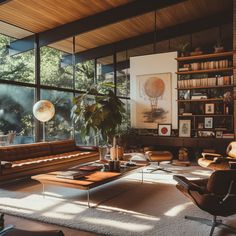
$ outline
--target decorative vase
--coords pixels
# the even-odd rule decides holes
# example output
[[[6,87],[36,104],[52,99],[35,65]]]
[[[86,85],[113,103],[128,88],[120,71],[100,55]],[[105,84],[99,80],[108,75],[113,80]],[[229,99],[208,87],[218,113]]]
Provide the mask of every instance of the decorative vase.
[[[115,147],[111,147],[110,150],[110,156],[111,160],[119,160],[123,158],[124,151],[123,147],[117,146]]]

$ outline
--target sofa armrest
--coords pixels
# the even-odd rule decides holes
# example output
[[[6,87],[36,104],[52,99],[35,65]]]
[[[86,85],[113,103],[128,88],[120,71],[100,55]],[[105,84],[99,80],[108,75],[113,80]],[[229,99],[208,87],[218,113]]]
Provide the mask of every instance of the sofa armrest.
[[[12,162],[6,161],[0,161],[0,164],[1,168],[7,169],[11,168],[12,164]]]
[[[218,157],[221,158],[219,157],[223,158],[222,155],[215,153],[207,153],[203,152],[202,155],[202,157],[208,160],[214,160],[215,157]]]
[[[98,151],[98,147],[96,146],[77,146],[77,150],[84,151]]]
[[[178,184],[185,188],[186,190],[191,191],[196,191],[200,193],[203,193],[204,191],[204,189],[200,186],[194,183],[193,183],[183,176],[178,175],[174,175],[173,178],[175,180],[179,183]]]

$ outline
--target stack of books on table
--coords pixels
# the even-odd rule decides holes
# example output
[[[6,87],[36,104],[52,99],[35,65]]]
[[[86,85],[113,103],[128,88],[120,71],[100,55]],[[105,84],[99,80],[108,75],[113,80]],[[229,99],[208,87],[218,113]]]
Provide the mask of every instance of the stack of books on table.
[[[58,172],[57,177],[57,178],[72,179],[79,179],[85,176],[86,174],[87,176],[87,172],[83,171],[71,171],[67,170],[69,171],[64,171]]]

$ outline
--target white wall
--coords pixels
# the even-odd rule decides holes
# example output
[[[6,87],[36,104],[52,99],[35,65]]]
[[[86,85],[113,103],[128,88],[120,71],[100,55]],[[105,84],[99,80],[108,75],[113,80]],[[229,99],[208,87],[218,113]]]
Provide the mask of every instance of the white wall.
[[[146,127],[139,127],[136,122],[136,105],[135,98],[137,97],[138,93],[137,89],[138,87],[136,76],[141,75],[146,75],[158,73],[172,73],[172,110],[171,121],[173,130],[178,128],[177,105],[177,76],[175,72],[177,72],[177,62],[175,59],[177,56],[177,52],[169,52],[167,53],[155,54],[142,56],[132,57],[130,59],[130,79],[131,95],[130,93],[131,101],[131,126],[134,128],[148,128]],[[157,128],[157,123],[151,123],[153,129]],[[149,126],[150,128],[150,123]]]

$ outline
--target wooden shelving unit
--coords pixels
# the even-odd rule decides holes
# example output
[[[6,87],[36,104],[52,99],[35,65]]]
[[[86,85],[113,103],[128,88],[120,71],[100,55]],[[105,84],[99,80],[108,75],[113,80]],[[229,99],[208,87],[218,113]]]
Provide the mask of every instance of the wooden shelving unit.
[[[233,133],[234,118],[233,113],[233,103],[225,103],[225,99],[223,99],[226,92],[230,92],[233,101],[233,90],[235,86],[232,83],[232,76],[234,67],[232,67],[233,51],[228,51],[228,52],[205,54],[193,56],[181,57],[176,58],[179,68],[190,68],[186,71],[179,71],[175,73],[178,75],[178,87],[176,88],[178,92],[178,120],[191,120],[191,124],[192,136],[202,138],[204,136],[200,136],[199,132],[207,132],[209,131],[215,134],[215,132],[221,130],[226,133]],[[211,115],[207,111],[209,104],[214,109]],[[196,96],[206,96],[209,98],[203,99],[193,99]],[[210,124],[209,129],[206,122],[210,120],[212,120],[212,127]],[[193,113],[189,114],[183,115],[183,113]],[[182,99],[186,96],[189,99]]]

